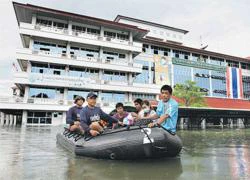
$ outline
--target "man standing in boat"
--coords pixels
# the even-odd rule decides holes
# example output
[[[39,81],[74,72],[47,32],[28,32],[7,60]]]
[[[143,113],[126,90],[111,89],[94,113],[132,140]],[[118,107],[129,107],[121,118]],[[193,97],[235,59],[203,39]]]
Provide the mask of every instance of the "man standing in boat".
[[[77,96],[74,101],[75,106],[71,107],[67,112],[66,117],[66,123],[70,125],[69,127],[70,131],[80,131],[80,133],[83,133],[83,130],[81,126],[80,125],[80,114],[83,108],[82,104],[83,105],[85,101],[85,99],[81,96]]]
[[[105,123],[110,124],[117,123],[118,121],[118,120],[109,115],[102,111],[103,110],[99,107],[96,107],[96,101],[98,96],[93,92],[89,92],[91,93],[88,93],[87,98],[88,105],[82,109],[81,114],[80,112],[81,122],[81,126],[85,132],[86,133],[92,136],[96,136],[102,132]]]
[[[156,126],[156,125],[160,126],[173,133],[177,132],[176,131],[176,128],[178,116],[178,103],[171,97],[172,95],[172,90],[171,86],[167,85],[163,85],[161,88],[161,94],[162,100],[160,101],[159,102],[157,107],[156,114],[155,114],[149,117],[152,119],[156,119],[159,118],[157,121],[148,125],[150,127]]]

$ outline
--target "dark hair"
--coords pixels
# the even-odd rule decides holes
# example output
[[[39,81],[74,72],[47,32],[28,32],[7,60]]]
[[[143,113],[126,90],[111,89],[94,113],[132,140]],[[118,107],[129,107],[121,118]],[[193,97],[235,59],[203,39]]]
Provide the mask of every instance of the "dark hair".
[[[134,100],[134,103],[137,103],[141,105],[141,107],[143,102],[142,99],[138,98]]]
[[[150,107],[150,102],[148,100],[144,100],[142,104],[143,105],[144,104]]]
[[[78,100],[83,100],[84,103],[85,101],[85,99],[81,96],[76,96],[75,100],[74,98],[74,103],[76,104]]]
[[[163,85],[161,88],[161,93],[164,89],[164,91],[168,91],[171,95],[172,93],[172,87],[168,85]]]
[[[124,107],[123,103],[120,102],[116,104],[116,109],[120,107],[124,108]]]

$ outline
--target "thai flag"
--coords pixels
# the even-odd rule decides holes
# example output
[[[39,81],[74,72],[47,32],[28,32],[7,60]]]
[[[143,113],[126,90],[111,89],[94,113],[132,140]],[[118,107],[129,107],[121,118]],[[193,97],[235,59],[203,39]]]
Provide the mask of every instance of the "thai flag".
[[[231,67],[227,67],[227,76],[226,80],[227,90],[227,97],[232,98],[236,98],[240,99],[243,98],[243,94],[242,77],[242,72],[241,68],[237,69],[239,68]]]

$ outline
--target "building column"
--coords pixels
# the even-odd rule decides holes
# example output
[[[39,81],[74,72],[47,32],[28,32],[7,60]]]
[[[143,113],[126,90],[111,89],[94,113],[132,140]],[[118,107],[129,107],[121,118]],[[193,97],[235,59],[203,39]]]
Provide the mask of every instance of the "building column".
[[[24,99],[24,101],[26,104],[29,97],[29,88],[30,90],[29,86],[25,86]]]
[[[213,71],[209,70],[209,81],[210,87],[209,92],[210,90],[210,94],[211,98],[213,95],[213,91],[212,80],[211,75],[212,77],[212,72]]]
[[[128,76],[128,85],[132,85],[133,83],[133,78],[132,73],[129,73]]]
[[[29,49],[32,50],[33,50],[34,41],[32,37],[31,36],[29,43]]]
[[[71,35],[72,35],[72,21],[68,21],[68,34]]]
[[[35,25],[37,20],[37,15],[36,14],[32,14],[32,23],[31,21],[32,25]]]
[[[67,98],[68,96],[68,88],[64,88],[63,100],[65,106],[66,105],[68,104]]]
[[[16,126],[17,116],[18,115],[14,115],[13,120],[13,125]]]
[[[31,63],[32,62],[28,61],[27,66],[27,73],[31,73],[32,65],[31,67]]]
[[[0,125],[4,125],[4,118],[5,114],[2,112],[0,112],[1,114]]]
[[[180,120],[180,122],[179,126],[182,131],[184,128],[184,118],[181,117]]]
[[[9,115],[10,121],[9,125],[12,126],[13,124],[14,118],[12,114]]]
[[[100,47],[99,54],[99,61],[103,63],[105,63],[105,59],[103,57],[103,47]]]
[[[104,37],[104,27],[102,25],[100,28],[100,37]]]
[[[237,127],[240,128],[244,128],[243,118],[242,120],[242,118],[238,118],[237,121]]]
[[[131,44],[132,46],[133,42],[133,33],[131,32],[129,32],[129,44]]]
[[[66,124],[66,112],[63,112],[62,115],[62,124]]]
[[[100,69],[98,74],[98,78],[101,82],[103,79],[104,70]]]
[[[9,123],[10,119],[10,115],[8,114],[6,114],[6,120],[5,125],[9,125],[10,121]]]
[[[70,56],[70,45],[71,47],[70,42],[67,42],[66,49],[66,54],[68,58],[72,58]]]
[[[22,117],[22,124],[24,127],[27,123],[27,114],[28,116],[27,110],[23,110]]]
[[[170,57],[173,58],[174,57],[173,50],[174,49],[170,49]]]
[[[174,87],[174,64],[172,64],[171,67],[171,86]]]
[[[225,127],[223,125],[223,118],[220,118],[220,124],[221,128]]]
[[[194,81],[194,69],[195,68],[191,67],[191,81]]]
[[[128,102],[132,102],[133,101],[132,92],[129,92],[128,95]]]
[[[229,127],[232,128],[233,128],[233,119],[231,118],[230,117],[228,121],[229,123]]]
[[[152,63],[153,62],[149,61],[149,69],[148,67],[149,75],[149,84],[153,84],[153,81],[151,71],[152,65],[151,67]]]
[[[201,122],[201,129],[206,129],[206,119],[204,117]]]

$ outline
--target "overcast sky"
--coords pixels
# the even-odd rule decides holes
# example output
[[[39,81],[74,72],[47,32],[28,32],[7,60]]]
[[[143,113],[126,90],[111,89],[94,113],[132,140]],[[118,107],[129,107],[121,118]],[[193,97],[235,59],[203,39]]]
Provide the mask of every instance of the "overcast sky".
[[[243,57],[250,56],[250,0],[161,0],[17,0],[17,2],[33,4],[91,16],[107,19],[112,21],[118,14],[137,18],[175,27],[184,29],[189,31],[185,39],[185,45],[193,47],[200,48],[200,35],[202,38],[202,43],[209,45],[207,50]],[[12,4],[10,0],[0,0],[0,87],[0,96],[4,94],[9,94],[12,83],[12,63],[16,62],[15,57],[15,50],[21,47],[21,40],[19,34],[16,20]]]

